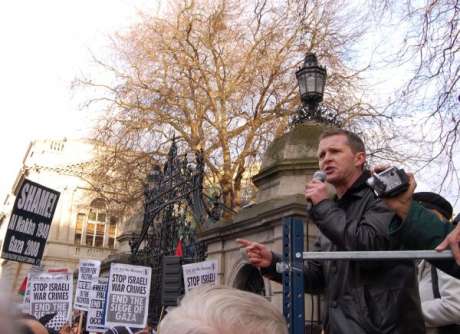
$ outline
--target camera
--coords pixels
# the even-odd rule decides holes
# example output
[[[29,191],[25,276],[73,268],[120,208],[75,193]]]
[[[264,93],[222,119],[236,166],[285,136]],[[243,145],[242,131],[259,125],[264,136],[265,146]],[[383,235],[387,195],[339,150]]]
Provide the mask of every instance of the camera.
[[[408,189],[409,185],[409,179],[407,175],[403,169],[399,169],[395,167],[391,167],[381,172],[376,174],[368,179],[367,179],[366,183],[372,188],[378,197],[393,197],[399,194],[404,192]]]

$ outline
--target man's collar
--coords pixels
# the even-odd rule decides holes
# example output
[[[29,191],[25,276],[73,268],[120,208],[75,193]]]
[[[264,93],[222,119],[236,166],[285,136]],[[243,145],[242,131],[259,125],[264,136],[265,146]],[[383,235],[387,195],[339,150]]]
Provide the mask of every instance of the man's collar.
[[[353,184],[347,190],[341,198],[342,199],[352,196],[362,197],[364,192],[363,192],[368,186],[366,182],[366,181],[371,175],[370,171],[368,170],[364,170],[361,174]]]

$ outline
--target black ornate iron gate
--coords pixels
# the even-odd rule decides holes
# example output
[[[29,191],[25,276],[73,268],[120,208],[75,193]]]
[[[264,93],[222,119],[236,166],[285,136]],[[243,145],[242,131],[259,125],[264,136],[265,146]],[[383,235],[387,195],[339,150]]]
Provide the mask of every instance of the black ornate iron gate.
[[[173,138],[166,162],[162,168],[158,165],[154,166],[148,177],[144,190],[144,216],[142,230],[138,238],[130,243],[131,247],[131,263],[152,267],[152,278],[149,307],[149,323],[156,324],[160,318],[163,306],[161,298],[162,280],[162,263],[164,256],[174,255],[181,247],[182,256],[188,263],[203,261],[206,257],[206,244],[198,241],[196,233],[210,217],[217,221],[220,210],[209,210],[205,200],[207,197],[203,192],[204,165],[202,152],[198,152],[179,155],[175,138]]]

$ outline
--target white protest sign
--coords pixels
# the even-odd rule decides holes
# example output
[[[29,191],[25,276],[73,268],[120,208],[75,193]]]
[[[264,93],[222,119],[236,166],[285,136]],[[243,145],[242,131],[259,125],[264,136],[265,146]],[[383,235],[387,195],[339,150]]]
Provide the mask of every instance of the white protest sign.
[[[216,286],[217,270],[217,260],[210,260],[201,262],[183,265],[183,274],[185,291],[188,292],[192,289],[203,286]]]
[[[97,282],[92,284],[92,288],[89,295],[90,304],[87,316],[86,326],[86,330],[90,332],[103,332],[107,329],[104,325],[104,318],[105,300],[108,283],[108,278],[99,278]]]
[[[30,283],[32,278],[39,274],[44,272],[42,266],[32,266],[29,273],[27,275],[27,283],[25,292],[23,300],[22,308],[21,309],[23,313],[31,314],[30,297],[30,292],[31,288]],[[65,268],[51,268],[46,271],[46,272],[51,273],[67,273],[69,269]]]
[[[105,325],[109,328],[117,326],[124,326],[138,328],[144,328],[147,321],[149,297],[150,292],[151,268],[147,267],[113,263],[111,264],[108,289],[105,313]]]
[[[30,314],[31,313],[30,304],[30,285],[31,277],[40,273],[43,272],[43,267],[39,266],[32,266],[26,278],[26,287],[23,298],[23,302],[21,306],[21,311],[24,313]]]
[[[91,289],[92,283],[97,281],[99,275],[101,262],[98,260],[80,260],[79,271],[74,306],[75,309],[84,310],[88,311],[90,302],[89,300],[89,296]]]
[[[45,315],[57,313],[56,314],[49,323],[48,321],[47,327],[60,330],[62,326],[70,320],[72,304],[73,285],[72,274],[70,273],[42,273],[35,275],[31,275],[31,279],[29,283],[30,287],[30,307],[32,315],[39,319]]]

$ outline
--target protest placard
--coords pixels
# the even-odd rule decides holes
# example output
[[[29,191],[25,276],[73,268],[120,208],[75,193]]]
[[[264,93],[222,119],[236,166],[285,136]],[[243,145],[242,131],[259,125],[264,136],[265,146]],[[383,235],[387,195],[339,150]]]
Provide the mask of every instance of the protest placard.
[[[110,270],[109,281],[105,314],[105,323],[107,327],[122,326],[141,328],[145,327],[147,320],[150,289],[151,273],[151,268],[147,267],[112,263]]]
[[[194,288],[202,286],[216,286],[217,270],[217,260],[210,260],[201,262],[183,265],[183,273],[185,292],[188,292]]]
[[[23,303],[21,309],[23,313],[31,314],[30,299],[30,292],[31,288],[30,283],[32,278],[37,275],[44,272],[44,270],[43,266],[32,266],[26,278],[26,287],[25,292],[23,298]],[[46,271],[49,273],[66,273],[70,271],[66,268],[50,268]]]
[[[1,257],[8,260],[27,263],[35,265],[40,264],[54,214],[60,193],[56,191],[26,179],[25,179],[21,186],[11,214],[3,244],[2,253]]]
[[[74,306],[75,309],[84,310],[89,310],[90,299],[89,295],[92,288],[92,283],[97,281],[99,275],[101,262],[98,260],[80,260],[79,271]]]
[[[90,332],[104,332],[106,329],[104,319],[105,300],[108,284],[108,278],[99,278],[96,283],[92,282],[92,288],[89,295],[90,303],[88,312],[87,317],[86,326],[86,330]]]
[[[23,302],[21,306],[21,311],[24,313],[31,314],[30,303],[30,283],[32,278],[37,275],[43,272],[43,267],[41,266],[32,266],[30,270],[25,279],[26,281],[26,286],[23,297]]]
[[[31,314],[38,319],[39,319],[45,315],[57,313],[56,314],[49,323],[48,321],[47,327],[52,328],[59,331],[63,325],[70,321],[73,289],[72,273],[42,273],[30,276],[30,306]]]

